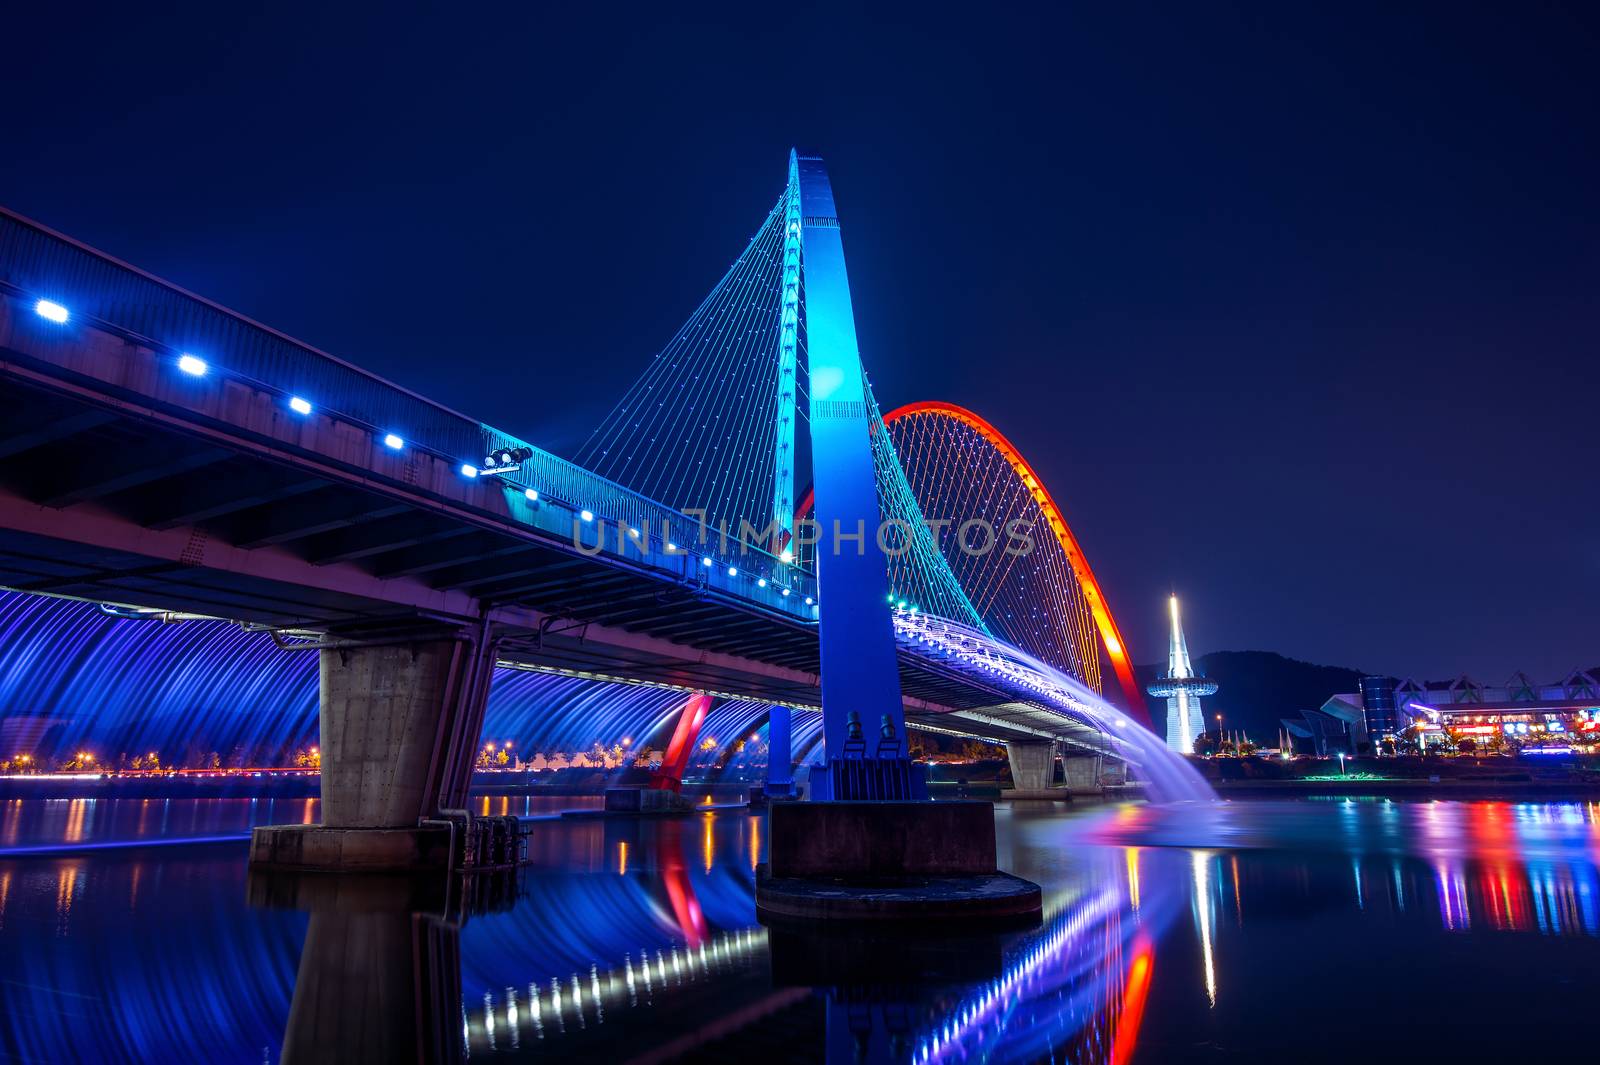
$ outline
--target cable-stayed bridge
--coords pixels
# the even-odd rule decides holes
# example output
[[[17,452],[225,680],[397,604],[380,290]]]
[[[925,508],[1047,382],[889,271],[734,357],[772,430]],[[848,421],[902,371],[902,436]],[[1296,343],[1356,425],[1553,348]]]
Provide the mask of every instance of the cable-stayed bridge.
[[[952,404],[923,403],[882,414],[860,364],[837,214],[821,159],[792,155],[788,182],[754,238],[571,461],[488,426],[8,212],[0,212],[0,587],[215,617],[273,629],[285,643],[377,658],[411,644],[403,694],[380,713],[433,735],[410,754],[421,778],[401,805],[459,807],[495,661],[822,708],[829,735],[877,738],[879,722],[904,754],[903,724],[1008,740],[1060,740],[1095,749],[1113,748],[1091,710],[1092,694],[1114,675],[1128,707],[1142,717],[1125,647],[1064,515],[1021,454],[988,422]],[[373,688],[372,664],[344,695]],[[384,761],[363,746],[356,763]],[[324,665],[324,732],[330,727]]]

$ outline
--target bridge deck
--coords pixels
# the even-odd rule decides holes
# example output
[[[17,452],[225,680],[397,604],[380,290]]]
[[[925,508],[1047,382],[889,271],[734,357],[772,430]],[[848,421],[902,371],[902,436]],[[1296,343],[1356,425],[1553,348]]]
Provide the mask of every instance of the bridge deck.
[[[669,550],[673,535],[692,545],[696,533],[683,516],[541,451],[516,481],[464,477],[459,465],[516,440],[9,214],[0,213],[0,446],[0,587],[210,615],[278,628],[369,632],[429,619],[464,624],[491,622],[510,635],[502,657],[549,667],[815,705],[819,664],[812,575],[759,552],[702,566],[700,553]],[[900,674],[909,706],[927,720],[1008,701],[1014,692],[902,649]],[[180,373],[176,361],[193,348],[210,364],[202,377]],[[1035,725],[1081,736],[1084,727],[1038,710]],[[954,727],[1005,736],[1004,714]],[[34,313],[42,297],[70,308],[65,324]],[[610,540],[599,551],[580,514],[587,509]],[[316,398],[311,414],[292,411],[287,400],[304,392]],[[618,527],[641,527],[642,538],[615,542]],[[403,448],[384,447],[383,433],[404,430]]]

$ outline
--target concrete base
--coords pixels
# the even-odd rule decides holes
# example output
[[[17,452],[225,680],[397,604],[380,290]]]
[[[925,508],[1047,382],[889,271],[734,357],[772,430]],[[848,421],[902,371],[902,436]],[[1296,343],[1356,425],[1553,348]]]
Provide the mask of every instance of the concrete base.
[[[1002,800],[1025,801],[1055,801],[1066,802],[1071,801],[1071,793],[1068,788],[1060,787],[1034,789],[1002,789],[1000,796]]]
[[[997,871],[993,805],[987,802],[841,801],[775,804],[770,813],[770,864],[773,877],[872,877],[990,875]]]
[[[604,809],[608,813],[635,813],[646,814],[687,813],[696,809],[696,802],[676,792],[664,789],[636,788],[609,788],[605,790]]]
[[[1010,921],[1039,915],[1041,904],[1039,886],[997,870],[993,806],[988,802],[808,802],[772,804],[769,815],[770,862],[759,869],[756,888],[757,914],[767,918],[814,920],[893,920],[923,918]]]
[[[758,917],[763,920],[908,921],[935,919],[950,921],[1035,921],[1041,913],[1041,890],[1038,885],[1007,873],[938,877],[899,877],[879,883],[859,883],[836,878],[771,878],[766,865],[758,866],[756,892]]]
[[[383,872],[447,868],[450,863],[450,830],[442,826],[379,829],[331,828],[315,825],[280,825],[254,828],[251,840],[250,865],[265,869]]]

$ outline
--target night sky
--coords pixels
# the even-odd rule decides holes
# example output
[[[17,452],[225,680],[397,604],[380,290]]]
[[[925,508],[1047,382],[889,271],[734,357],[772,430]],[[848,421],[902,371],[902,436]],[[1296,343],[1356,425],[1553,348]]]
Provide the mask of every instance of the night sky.
[[[1192,650],[1255,649],[1407,676],[1551,677],[1600,662],[1600,370],[1600,149],[1596,145],[1600,22],[1592,8],[1357,5],[1227,7],[1209,3],[1005,15],[986,5],[916,6],[872,20],[802,4],[762,5],[763,21],[650,21],[612,5],[423,10],[359,17],[326,5],[246,17],[214,4],[156,17],[130,6],[29,5],[6,13],[0,204],[560,453],[570,453],[740,251],[782,189],[792,143],[826,155],[838,197],[863,352],[882,407],[933,397],[966,404],[998,424],[1044,473],[1085,547],[1139,661],[1164,655],[1164,595],[1184,596]]]

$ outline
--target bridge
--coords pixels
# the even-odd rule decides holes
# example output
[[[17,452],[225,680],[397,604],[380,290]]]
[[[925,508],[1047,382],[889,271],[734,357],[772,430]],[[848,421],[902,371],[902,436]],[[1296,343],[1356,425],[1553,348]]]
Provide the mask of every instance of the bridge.
[[[681,689],[692,697],[753,697],[773,704],[776,765],[790,707],[821,709],[830,757],[864,734],[903,759],[906,726],[1007,742],[1019,773],[1044,782],[1054,744],[1128,757],[1143,707],[1115,620],[1061,509],[1019,451],[983,418],[952,404],[919,403],[881,414],[858,356],[837,212],[822,160],[794,153],[784,191],[744,252],[572,461],[441,405],[7,211],[0,214],[0,588],[227,619],[270,630],[286,651],[319,651],[325,824],[396,832],[395,848],[415,847],[417,824],[463,806],[491,671],[497,663]],[[1117,678],[1125,712],[1098,697],[1106,673]]]

